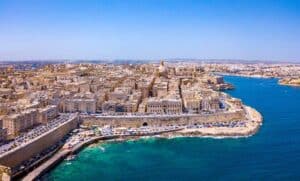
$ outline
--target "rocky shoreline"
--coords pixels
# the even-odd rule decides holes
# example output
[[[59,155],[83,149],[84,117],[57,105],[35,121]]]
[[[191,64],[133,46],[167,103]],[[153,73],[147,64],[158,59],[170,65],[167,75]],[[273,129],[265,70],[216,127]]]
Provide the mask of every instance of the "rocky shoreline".
[[[278,82],[279,85],[291,86],[296,87],[300,87],[300,78],[298,79],[294,78],[296,79],[292,78],[282,78],[284,79],[280,79]]]
[[[161,136],[170,137],[178,137],[176,136],[185,137],[221,137],[225,138],[236,137],[247,137],[255,134],[259,129],[262,124],[263,118],[261,114],[253,108],[252,108],[248,106],[244,106],[245,109],[247,113],[247,117],[248,119],[245,127],[241,127],[235,128],[237,127],[231,128],[224,128],[226,127],[219,128],[215,127],[207,128],[187,129],[180,130],[172,133],[164,134]]]

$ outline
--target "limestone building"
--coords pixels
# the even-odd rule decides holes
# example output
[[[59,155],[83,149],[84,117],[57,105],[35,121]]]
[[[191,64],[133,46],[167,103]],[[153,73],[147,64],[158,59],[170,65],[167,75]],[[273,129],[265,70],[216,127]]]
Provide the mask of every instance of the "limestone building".
[[[178,114],[182,113],[182,103],[180,99],[163,99],[153,98],[149,98],[147,102],[147,113],[162,114]]]
[[[44,108],[40,108],[38,111],[38,122],[44,124],[49,123],[47,122],[57,117],[58,115],[58,106],[56,105],[49,105]]]
[[[66,99],[61,102],[61,110],[62,112],[71,113],[75,112],[86,113],[95,113],[96,111],[96,100],[91,98],[69,98],[71,99]]]
[[[2,142],[6,140],[7,138],[7,128],[3,128],[3,120],[0,116],[0,142]]]
[[[18,135],[21,132],[27,130],[27,129],[32,127],[37,124],[37,117],[38,113],[36,109],[29,109],[24,111],[23,111],[20,113],[18,113],[10,115],[4,119],[3,123],[3,127],[6,128],[7,128],[8,135],[13,137]]]

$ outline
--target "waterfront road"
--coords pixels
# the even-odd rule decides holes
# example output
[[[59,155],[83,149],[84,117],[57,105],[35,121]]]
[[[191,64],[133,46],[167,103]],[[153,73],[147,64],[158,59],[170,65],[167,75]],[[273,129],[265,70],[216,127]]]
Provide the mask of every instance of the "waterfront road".
[[[56,165],[56,163],[64,159],[71,151],[66,149],[58,152],[52,157],[44,163],[37,168],[32,172],[30,173],[21,180],[26,181],[31,181],[38,177],[40,175],[41,175],[46,172],[54,166]]]

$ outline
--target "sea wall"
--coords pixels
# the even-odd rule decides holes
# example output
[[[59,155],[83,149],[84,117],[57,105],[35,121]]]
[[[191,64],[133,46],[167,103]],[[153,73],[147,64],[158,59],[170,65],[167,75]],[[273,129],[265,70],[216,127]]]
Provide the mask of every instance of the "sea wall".
[[[139,127],[144,125],[151,126],[159,126],[178,125],[182,125],[199,123],[208,122],[221,122],[235,120],[240,120],[245,119],[245,114],[244,110],[238,110],[231,112],[223,112],[212,114],[177,115],[173,115],[151,116],[86,116],[80,117],[83,125],[88,126],[92,126],[94,125],[99,126],[110,125],[120,127],[124,126],[129,127]]]
[[[2,165],[8,167],[14,167],[22,163],[23,161],[28,160],[33,156],[48,148],[56,143],[60,140],[69,132],[73,129],[77,127],[78,123],[78,116],[76,115],[66,122],[64,123],[60,126],[36,138],[30,142],[16,149],[10,151],[0,157],[0,165]]]
[[[184,129],[174,133],[173,136],[187,136],[191,137],[200,136],[223,137],[245,137],[253,135],[257,132],[262,124],[263,118],[261,114],[253,108],[244,105],[244,109],[246,113],[246,115],[245,126],[241,127],[210,127],[202,128]]]

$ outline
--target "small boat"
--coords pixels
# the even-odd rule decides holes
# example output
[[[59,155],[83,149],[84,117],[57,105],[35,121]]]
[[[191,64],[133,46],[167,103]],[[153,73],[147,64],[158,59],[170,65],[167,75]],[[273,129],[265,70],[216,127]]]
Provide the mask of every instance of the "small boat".
[[[100,146],[99,149],[104,152],[105,150],[105,148]]]
[[[76,156],[77,155],[71,155],[67,157],[66,160],[69,161],[74,160]]]

